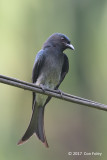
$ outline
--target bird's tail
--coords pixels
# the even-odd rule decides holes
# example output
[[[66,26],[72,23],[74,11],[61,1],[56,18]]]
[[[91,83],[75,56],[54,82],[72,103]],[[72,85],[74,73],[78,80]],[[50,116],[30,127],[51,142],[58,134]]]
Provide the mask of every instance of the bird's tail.
[[[45,136],[44,125],[44,106],[39,106],[36,104],[34,108],[33,106],[33,110],[31,120],[29,125],[24,135],[18,143],[18,145],[22,144],[26,141],[35,133],[36,133],[37,137],[44,143],[47,148],[48,146],[48,144]]]

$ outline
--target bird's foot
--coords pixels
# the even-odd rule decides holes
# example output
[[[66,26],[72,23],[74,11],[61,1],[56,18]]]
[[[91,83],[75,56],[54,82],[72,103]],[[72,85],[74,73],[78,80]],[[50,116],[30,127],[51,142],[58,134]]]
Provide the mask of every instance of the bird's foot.
[[[42,84],[40,84],[40,86],[44,93],[46,91],[46,87]]]
[[[62,98],[63,95],[63,91],[62,91],[58,89],[57,90],[60,94]]]

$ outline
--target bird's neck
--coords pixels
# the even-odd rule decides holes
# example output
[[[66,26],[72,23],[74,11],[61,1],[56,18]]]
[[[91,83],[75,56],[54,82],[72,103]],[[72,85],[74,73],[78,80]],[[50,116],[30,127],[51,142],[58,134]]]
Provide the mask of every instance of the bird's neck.
[[[45,43],[47,42],[44,43],[42,48],[45,49],[52,47],[52,44],[50,43]]]
[[[50,43],[46,44],[48,43],[44,43],[43,47],[41,48],[44,50],[48,50],[52,51],[56,53],[62,54],[64,50],[65,49],[63,49],[58,45],[54,45]]]

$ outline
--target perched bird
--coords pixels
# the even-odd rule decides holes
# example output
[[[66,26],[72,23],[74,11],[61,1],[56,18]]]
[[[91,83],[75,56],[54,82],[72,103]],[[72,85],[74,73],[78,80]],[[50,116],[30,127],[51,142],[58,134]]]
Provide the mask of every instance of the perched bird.
[[[63,80],[69,69],[69,62],[67,57],[63,52],[64,50],[68,48],[74,50],[74,48],[72,44],[70,44],[70,41],[68,37],[63,34],[59,33],[55,33],[51,35],[44,44],[41,50],[37,53],[36,58],[34,64],[32,75],[32,82],[36,85],[41,86],[44,91],[47,88],[54,89],[58,89],[59,86]],[[29,125],[24,135],[18,143],[19,144],[21,144],[28,140],[35,132],[37,136],[43,143],[44,143],[47,148],[48,146],[48,145],[45,134],[44,127],[44,111],[46,104],[50,101],[51,97],[46,95],[44,95],[37,93],[33,92],[32,114],[31,120]]]

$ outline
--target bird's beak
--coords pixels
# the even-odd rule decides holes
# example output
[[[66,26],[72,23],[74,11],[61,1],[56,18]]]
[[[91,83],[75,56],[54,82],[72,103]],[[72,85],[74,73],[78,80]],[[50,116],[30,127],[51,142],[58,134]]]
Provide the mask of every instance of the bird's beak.
[[[66,44],[66,47],[70,49],[75,50],[74,46],[71,44]]]

